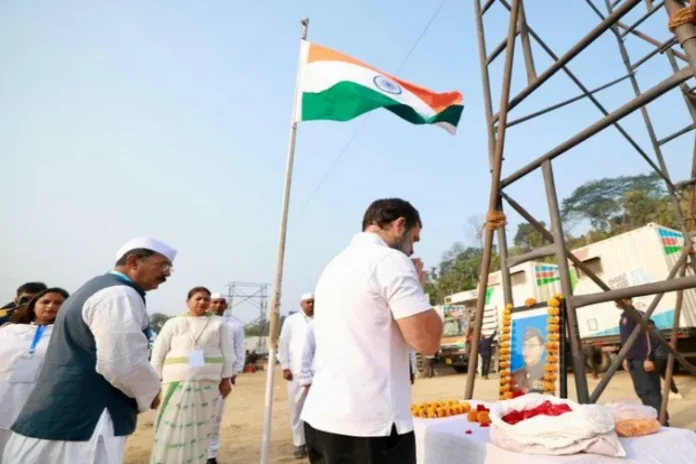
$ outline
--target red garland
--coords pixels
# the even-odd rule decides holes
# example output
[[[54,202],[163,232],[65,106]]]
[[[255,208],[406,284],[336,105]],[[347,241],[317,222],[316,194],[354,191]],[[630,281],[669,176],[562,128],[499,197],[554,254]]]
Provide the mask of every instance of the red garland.
[[[554,416],[558,416],[573,411],[567,404],[554,404],[547,400],[537,407],[520,411],[516,410],[510,412],[503,416],[502,420],[507,423],[513,425],[539,415]]]

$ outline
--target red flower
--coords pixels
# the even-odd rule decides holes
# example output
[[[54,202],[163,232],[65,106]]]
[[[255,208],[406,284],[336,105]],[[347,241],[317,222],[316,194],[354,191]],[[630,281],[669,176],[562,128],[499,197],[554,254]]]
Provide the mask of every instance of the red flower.
[[[546,400],[541,404],[533,408],[521,411],[513,410],[502,417],[502,420],[507,423],[513,425],[525,420],[539,415],[554,416],[558,416],[573,411],[567,404],[555,404],[548,400]]]

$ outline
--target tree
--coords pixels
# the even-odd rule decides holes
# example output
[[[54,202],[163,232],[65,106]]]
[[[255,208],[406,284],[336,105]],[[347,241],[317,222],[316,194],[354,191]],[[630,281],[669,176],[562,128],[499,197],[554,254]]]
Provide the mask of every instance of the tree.
[[[623,207],[624,205],[624,223],[626,228],[630,230],[644,225],[650,222],[655,222],[668,227],[678,228],[679,224],[672,203],[669,198],[665,196],[655,198],[645,191],[639,190],[627,192],[624,196]]]
[[[162,313],[154,313],[150,315],[150,325],[152,330],[156,333],[160,332],[164,324],[164,323],[171,317],[167,315]]]
[[[538,230],[532,225],[528,223],[519,223],[516,233],[513,240],[514,245],[519,248],[521,252],[528,252],[547,244],[547,242]],[[547,225],[541,220],[540,224],[545,227]]]
[[[655,173],[649,175],[624,176],[613,178],[606,178],[590,181],[575,189],[570,196],[562,201],[561,214],[563,220],[570,223],[584,220],[588,220],[593,229],[601,231],[609,231],[624,222],[624,199],[628,192],[642,191],[648,198],[657,199],[665,196],[665,191],[662,179]]]
[[[434,304],[442,304],[444,297],[458,292],[476,288],[480,277],[482,256],[482,249],[478,247],[466,247],[460,243],[455,243],[449,250],[444,253],[440,265],[431,269],[428,283],[425,289]],[[498,256],[494,254],[491,265],[491,272],[501,269]]]

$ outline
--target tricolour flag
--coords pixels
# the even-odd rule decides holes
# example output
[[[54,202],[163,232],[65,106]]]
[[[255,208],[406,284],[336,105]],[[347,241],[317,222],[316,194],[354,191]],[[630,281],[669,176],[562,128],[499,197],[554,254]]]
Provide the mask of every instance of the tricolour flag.
[[[347,121],[378,108],[385,108],[405,120],[414,124],[432,124],[440,126],[454,135],[463,109],[463,98],[460,92],[437,93],[423,87],[402,80],[351,57],[331,49],[302,40],[301,51],[296,121],[326,120]]]

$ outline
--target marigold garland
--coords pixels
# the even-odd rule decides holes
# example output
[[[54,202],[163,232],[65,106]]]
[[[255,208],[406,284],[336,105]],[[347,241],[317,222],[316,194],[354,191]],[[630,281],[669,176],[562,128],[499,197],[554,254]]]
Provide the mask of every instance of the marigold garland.
[[[547,301],[548,310],[547,341],[546,345],[547,351],[544,381],[544,393],[550,395],[554,395],[556,391],[556,384],[559,356],[558,358],[560,333],[560,309],[563,299],[563,294],[555,294]]]
[[[544,380],[544,394],[554,395],[556,390],[557,371],[559,358],[560,308],[564,295],[556,294],[548,300],[547,344],[546,342],[547,353]],[[500,379],[499,400],[510,399],[518,396],[522,393],[514,391],[511,384],[510,366],[511,346],[510,348],[512,313],[513,305],[507,304],[503,312],[501,336],[499,351],[499,361]],[[525,306],[532,307],[537,304],[535,299],[530,298],[525,301]]]
[[[514,395],[512,389],[510,375],[510,360],[511,350],[510,346],[511,328],[511,318],[513,306],[508,303],[503,312],[501,336],[499,350],[499,368],[500,382],[499,399],[511,399]]]

